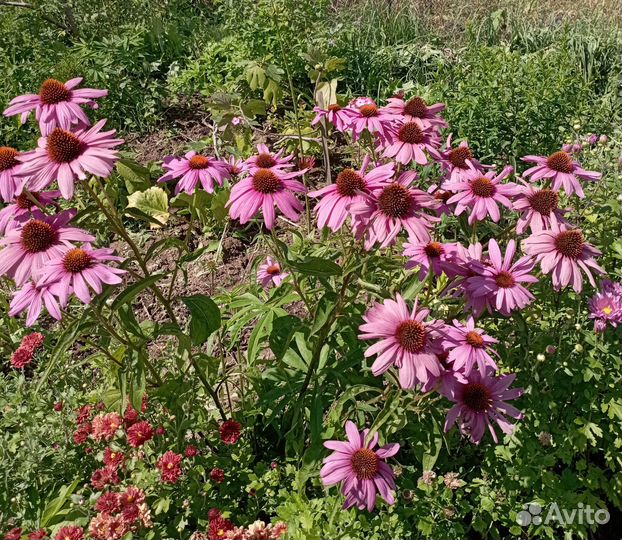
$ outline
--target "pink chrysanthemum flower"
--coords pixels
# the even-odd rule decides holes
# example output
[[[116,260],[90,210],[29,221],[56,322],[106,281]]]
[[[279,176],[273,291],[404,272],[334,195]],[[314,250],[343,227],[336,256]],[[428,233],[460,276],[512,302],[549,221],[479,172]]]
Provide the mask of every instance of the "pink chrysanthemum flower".
[[[420,190],[409,187],[417,174],[413,171],[408,171],[400,176],[397,180],[382,187],[374,188],[369,195],[366,194],[362,202],[353,204],[350,209],[353,219],[353,230],[357,240],[365,236],[365,249],[369,250],[376,242],[383,248],[394,243],[398,234],[405,228],[408,233],[409,237],[423,241],[430,241],[430,230],[439,219],[435,216],[429,216],[421,211],[426,208],[433,210],[439,205],[432,196]]]
[[[280,286],[283,281],[290,273],[282,271],[280,264],[269,256],[266,259],[265,263],[259,266],[257,274],[257,278],[262,287],[269,288],[272,284],[276,287]]]
[[[12,201],[15,197],[19,196],[27,179],[18,174],[21,164],[19,159],[20,153],[15,149],[11,147],[0,147],[0,200],[8,202]]]
[[[230,419],[223,422],[219,427],[219,431],[220,437],[223,442],[228,445],[235,445],[241,436],[241,431],[242,427],[240,423],[232,419]]]
[[[352,135],[353,141],[357,141],[365,130],[373,135],[377,135],[381,140],[385,140],[389,137],[391,125],[393,122],[393,116],[385,113],[380,109],[374,101],[369,98],[357,98],[349,108],[352,115],[351,121],[349,126],[352,131]]]
[[[178,481],[182,474],[181,463],[183,459],[183,456],[174,452],[169,450],[160,457],[157,462],[157,467],[160,471],[161,475],[161,480],[166,483],[174,484]]]
[[[73,197],[76,180],[85,180],[88,174],[105,178],[110,175],[118,158],[118,151],[113,149],[122,144],[123,140],[114,138],[116,130],[101,131],[107,120],[103,119],[87,130],[72,132],[57,127],[46,137],[39,138],[37,149],[18,158],[23,163],[19,175],[30,176],[28,186],[31,191],[41,191],[50,185],[56,180],[62,195],[66,200]]]
[[[320,198],[320,202],[316,205],[315,210],[317,217],[318,228],[329,227],[334,233],[340,229],[350,214],[349,209],[353,204],[364,202],[366,193],[373,189],[377,189],[385,185],[392,177],[394,173],[394,164],[390,163],[372,169],[366,173],[370,159],[366,156],[359,171],[349,168],[343,169],[337,176],[335,183],[316,191],[310,192],[308,196]]]
[[[608,324],[615,327],[622,322],[622,288],[619,284],[611,282],[610,280],[604,280],[601,286],[601,290],[596,293],[589,301],[590,318],[594,319],[594,332],[603,332]]]
[[[4,112],[5,116],[21,115],[21,122],[25,123],[30,113],[34,109],[36,118],[43,136],[48,136],[57,126],[65,130],[69,130],[90,125],[89,119],[80,105],[87,105],[94,109],[98,107],[97,103],[92,100],[107,96],[108,91],[90,88],[76,89],[83,79],[79,76],[64,83],[54,79],[49,79],[43,82],[38,94],[27,94],[14,98]]]
[[[75,247],[71,242],[93,242],[95,238],[83,230],[68,226],[69,221],[75,216],[75,210],[61,212],[52,216],[47,216],[38,211],[32,213],[34,217],[25,223],[19,228],[9,231],[4,238],[0,239],[0,246],[4,246],[0,252],[0,275],[7,275],[15,280],[16,284],[21,287],[31,276],[37,280],[43,267],[49,260],[60,257],[71,248]]]
[[[442,187],[455,193],[447,202],[451,204],[456,203],[455,215],[460,215],[469,207],[470,213],[467,223],[472,224],[476,221],[481,221],[489,215],[494,222],[498,222],[501,216],[498,204],[502,204],[508,208],[512,208],[511,198],[519,191],[517,185],[511,182],[500,184],[505,179],[513,172],[513,167],[509,166],[504,168],[501,173],[497,175],[492,171],[485,173],[473,168],[463,176],[463,180],[452,182],[445,182]]]
[[[498,444],[498,439],[492,422],[496,422],[505,434],[512,434],[515,426],[508,421],[504,415],[520,420],[523,416],[521,412],[505,401],[520,397],[524,393],[522,388],[508,389],[517,375],[513,374],[495,377],[490,368],[485,374],[475,370],[471,372],[466,383],[455,381],[451,390],[445,396],[456,403],[448,412],[445,425],[445,431],[449,431],[452,425],[459,421],[461,430],[464,434],[468,434],[473,443],[479,444],[484,434],[486,428],[488,428],[494,441]]]
[[[387,140],[382,140],[379,149],[383,150],[383,155],[390,158],[394,158],[397,162],[407,165],[414,161],[418,164],[425,165],[429,162],[425,152],[427,152],[437,159],[440,157],[436,149],[440,144],[440,140],[433,130],[424,128],[418,120],[400,122],[387,131],[388,135]]]
[[[580,165],[570,154],[564,151],[558,151],[548,156],[549,157],[529,155],[522,158],[522,160],[536,165],[526,170],[522,176],[529,177],[532,183],[541,179],[552,180],[552,188],[555,192],[562,188],[569,197],[575,192],[581,199],[585,196],[579,179],[594,181],[598,180],[602,177],[601,173],[585,170]]]
[[[20,227],[31,218],[31,212],[38,207],[25,193],[21,193],[20,195],[16,196],[13,202],[0,211],[0,235],[3,235],[12,230]],[[29,194],[39,202],[40,206],[54,205],[56,200],[60,195],[59,191],[40,192],[33,192]]]
[[[190,151],[181,158],[173,156],[168,156],[163,161],[163,168],[168,172],[159,178],[158,182],[167,182],[180,178],[175,187],[175,193],[185,192],[190,195],[194,194],[196,188],[199,183],[207,193],[213,193],[216,185],[222,186],[225,179],[230,178],[230,168],[228,163],[215,158],[203,156],[194,151]]]
[[[272,153],[266,144],[258,144],[257,149],[258,153],[247,159],[245,163],[246,168],[253,173],[259,169],[268,169],[280,172],[291,169],[293,166],[293,154],[283,157],[284,149],[279,150],[277,153]]]
[[[122,427],[123,423],[122,416],[115,412],[104,414],[100,414],[94,417],[92,423],[93,429],[92,436],[94,440],[99,441],[104,440],[109,441],[114,437],[118,429]]]
[[[521,213],[517,223],[516,230],[517,234],[523,234],[528,227],[534,233],[550,228],[551,219],[555,219],[559,222],[567,223],[563,216],[566,211],[559,208],[559,196],[557,192],[548,188],[542,189],[538,189],[524,182],[518,188],[519,192],[516,197],[513,203],[513,208]]]
[[[114,251],[107,248],[93,249],[90,244],[85,244],[78,248],[73,248],[64,253],[61,257],[48,261],[42,271],[39,284],[48,284],[59,282],[61,289],[60,301],[62,305],[66,306],[71,290],[84,304],[89,304],[91,300],[90,288],[100,295],[104,284],[115,285],[122,283],[121,276],[127,272],[122,269],[110,267],[105,263],[112,261],[123,261],[121,257],[113,255]]]
[[[488,252],[490,259],[486,264],[471,260],[471,268],[475,275],[466,279],[466,288],[470,306],[478,315],[483,304],[492,314],[495,310],[502,314],[508,316],[516,309],[522,309],[533,301],[534,297],[522,283],[534,283],[539,280],[528,272],[533,269],[535,262],[530,256],[525,256],[519,259],[516,263],[512,263],[516,250],[516,243],[512,239],[508,244],[505,255],[502,256],[498,243],[492,238],[488,244]]]
[[[359,340],[374,339],[380,340],[365,351],[365,358],[378,355],[371,368],[374,376],[380,375],[394,365],[398,368],[400,383],[403,388],[412,388],[417,384],[427,384],[430,376],[440,376],[440,370],[437,355],[443,352],[440,339],[445,325],[438,320],[424,321],[431,314],[429,309],[418,309],[417,299],[411,312],[402,297],[398,294],[395,300],[386,299],[382,304],[376,303],[363,317],[365,323],[359,327]]]
[[[490,347],[499,341],[485,334],[483,330],[476,328],[474,318],[470,316],[465,326],[457,320],[453,320],[453,326],[447,325],[445,328],[443,345],[449,352],[448,358],[452,363],[454,369],[460,371],[468,376],[477,364],[480,373],[486,373],[487,365],[497,371],[497,365],[489,353],[497,353]]]
[[[409,258],[405,266],[406,269],[419,268],[419,279],[424,280],[430,271],[436,276],[440,276],[443,272],[450,278],[456,276],[458,269],[456,268],[455,257],[452,246],[433,241],[420,241],[413,239],[404,244],[403,255]]]
[[[441,128],[449,127],[447,123],[439,114],[445,109],[445,104],[439,103],[428,106],[424,99],[418,96],[414,97],[407,101],[400,97],[395,96],[388,99],[388,104],[382,108],[383,112],[402,119],[407,122],[419,121],[423,128],[431,128],[437,131]]]
[[[296,199],[294,192],[303,193],[307,190],[302,183],[293,179],[302,175],[304,171],[291,172],[287,173],[279,169],[257,168],[249,176],[243,179],[233,186],[227,205],[231,219],[239,219],[241,224],[246,224],[261,208],[267,229],[272,229],[275,219],[275,204],[286,217],[293,221],[298,221],[303,205]]]
[[[440,157],[439,162],[446,173],[446,177],[449,182],[458,182],[465,181],[469,172],[473,169],[483,172],[492,166],[483,165],[475,159],[470,148],[466,140],[461,141],[457,147],[452,148],[452,135],[450,134],[446,141],[444,149],[437,151]]]
[[[580,293],[583,288],[582,270],[592,286],[596,286],[592,272],[604,274],[605,270],[594,259],[602,254],[599,250],[587,242],[580,228],[572,228],[562,223],[551,220],[551,230],[544,230],[533,234],[524,241],[524,252],[536,257],[544,274],[551,273],[554,289],[558,291],[572,283],[575,292]]]
[[[74,525],[64,526],[65,527],[60,528],[55,537],[55,540],[84,540],[84,532],[82,528]]]
[[[342,132],[346,131],[350,126],[352,119],[355,114],[351,108],[347,107],[342,107],[337,104],[331,104],[325,109],[315,106],[313,110],[316,114],[310,125],[315,126],[321,123],[325,126],[327,122],[334,126],[337,131]]]
[[[324,459],[320,475],[324,486],[330,486],[342,483],[342,493],[346,497],[343,508],[347,509],[355,506],[360,509],[366,509],[371,512],[375,507],[378,493],[390,505],[395,503],[394,492],[396,488],[393,471],[384,461],[396,454],[401,446],[397,443],[391,443],[376,449],[379,437],[377,431],[367,443],[368,429],[359,432],[355,424],[347,420],[345,427],[348,442],[333,440],[324,442],[324,446],[330,450],[334,450],[332,454]]]

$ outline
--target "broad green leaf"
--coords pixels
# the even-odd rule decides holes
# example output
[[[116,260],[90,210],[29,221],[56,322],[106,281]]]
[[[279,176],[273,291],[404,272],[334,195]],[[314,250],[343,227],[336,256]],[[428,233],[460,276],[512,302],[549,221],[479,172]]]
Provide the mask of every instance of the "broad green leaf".
[[[120,306],[130,302],[145,289],[155,284],[159,279],[163,278],[165,274],[154,274],[130,285],[116,297],[110,308],[114,311]]]
[[[156,228],[165,224],[168,220],[170,215],[168,211],[168,197],[164,189],[154,186],[144,191],[138,191],[131,194],[128,198],[128,204],[126,210],[127,215],[132,215],[129,209],[134,208],[157,221],[155,223],[151,221],[152,228]]]
[[[194,296],[181,297],[181,299],[191,312],[190,329],[190,334],[192,341],[195,345],[200,345],[204,343],[212,333],[220,328],[221,322],[221,317],[219,308],[211,298],[205,295],[192,295]]]
[[[288,261],[289,266],[297,270],[303,274],[312,276],[323,277],[337,276],[341,274],[341,267],[332,261],[323,258],[310,256],[300,261]]]

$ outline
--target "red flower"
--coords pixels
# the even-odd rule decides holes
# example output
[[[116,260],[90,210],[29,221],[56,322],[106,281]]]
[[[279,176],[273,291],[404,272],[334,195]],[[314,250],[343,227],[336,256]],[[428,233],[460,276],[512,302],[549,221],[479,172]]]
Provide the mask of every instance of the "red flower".
[[[6,533],[5,534],[4,539],[7,540],[20,540],[22,531],[22,529],[18,527],[17,527],[10,530]]]
[[[44,341],[44,336],[40,333],[36,332],[28,335],[23,338],[21,343],[20,348],[25,348],[32,351],[33,353],[37,351],[42,345]]]
[[[139,417],[138,412],[129,404],[123,416],[123,420],[126,427],[129,427],[133,425],[138,421]]]
[[[28,534],[28,540],[41,540],[45,539],[48,535],[45,529],[41,528],[32,532]]]
[[[61,401],[54,403],[53,407],[54,411],[59,412],[63,410],[64,406],[64,403],[61,399]]]
[[[161,473],[161,478],[163,482],[170,483],[176,483],[183,472],[180,465],[183,458],[181,455],[171,451],[167,451],[164,455],[160,457],[157,463],[157,466]]]
[[[84,540],[84,533],[81,527],[72,525],[63,527],[59,530],[55,537],[56,540]]]
[[[103,467],[94,471],[91,477],[91,483],[95,489],[99,490],[103,490],[107,485],[117,485],[120,481],[116,470],[111,469]]]
[[[155,435],[160,436],[164,435],[166,433],[166,429],[162,426],[158,426],[155,431]]]
[[[148,407],[148,395],[144,393],[142,397],[141,410],[143,413],[147,411]]]
[[[225,475],[223,470],[219,468],[214,468],[210,473],[210,477],[214,482],[218,484],[222,483],[225,479]]]
[[[81,424],[79,428],[74,432],[73,437],[75,444],[80,445],[85,443],[88,439],[89,435],[92,431],[92,426],[90,422],[86,422]]]
[[[127,438],[128,442],[132,447],[137,448],[153,438],[153,429],[150,423],[146,421],[141,421],[136,423],[127,429]]]
[[[191,444],[188,444],[185,450],[185,453],[186,457],[191,458],[196,456],[200,453],[197,447]]]
[[[111,447],[107,447],[104,453],[104,464],[109,468],[116,469],[123,465],[125,460],[125,456],[122,452],[114,451]]]
[[[121,508],[121,504],[119,494],[112,492],[107,492],[102,495],[97,501],[95,505],[95,509],[99,512],[107,513],[112,514],[119,512]]]
[[[233,420],[227,420],[220,425],[220,435],[221,439],[225,444],[230,445],[236,444],[240,437],[241,429],[241,424]]]
[[[234,527],[233,523],[226,519],[220,516],[210,521],[208,532],[208,538],[211,540],[220,540],[225,537],[226,532],[231,531]]]
[[[145,500],[145,494],[143,490],[134,486],[129,486],[126,491],[120,494],[120,502],[123,507],[142,504]]]
[[[19,369],[23,369],[32,362],[33,356],[33,352],[25,348],[19,347],[12,355],[10,359],[10,363],[14,368]]]
[[[77,414],[76,423],[78,424],[82,424],[86,422],[86,421],[90,419],[90,415],[93,407],[90,405],[84,405],[77,410],[78,416]]]
[[[36,332],[26,336],[22,339],[21,344],[11,357],[10,362],[12,366],[18,369],[22,369],[26,366],[31,363],[35,353],[40,348],[44,340],[44,336],[41,334]]]
[[[97,415],[92,421],[93,427],[92,437],[97,441],[104,440],[111,440],[115,435],[117,431],[121,426],[123,421],[120,415],[115,412]]]
[[[215,520],[216,519],[222,516],[221,511],[216,508],[211,508],[208,512],[208,517],[209,521]]]

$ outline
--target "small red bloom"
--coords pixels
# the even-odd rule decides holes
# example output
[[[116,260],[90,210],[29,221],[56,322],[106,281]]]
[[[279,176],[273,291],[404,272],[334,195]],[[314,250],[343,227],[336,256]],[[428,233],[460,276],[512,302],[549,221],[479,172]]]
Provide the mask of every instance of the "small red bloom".
[[[112,469],[116,469],[123,465],[125,459],[125,455],[121,452],[116,451],[109,447],[104,451],[104,463],[107,467]]]
[[[55,537],[56,540],[84,540],[84,533],[81,527],[72,525],[63,527],[59,530]]]
[[[197,447],[191,444],[188,444],[185,450],[185,455],[190,458],[193,457],[197,456],[199,453],[199,451]]]
[[[158,426],[155,430],[155,435],[160,436],[164,435],[166,433],[166,429],[162,426]]]
[[[157,463],[157,467],[160,471],[162,481],[168,483],[176,483],[182,474],[182,470],[180,465],[183,458],[181,455],[169,450],[164,455],[160,457]]]
[[[33,356],[33,352],[29,350],[22,347],[20,347],[11,355],[10,362],[11,366],[17,369],[23,369],[32,362]]]
[[[95,509],[99,512],[105,512],[103,513],[113,514],[119,512],[121,509],[121,504],[120,499],[118,494],[113,492],[106,492],[98,499],[95,505]]]
[[[122,425],[123,421],[120,415],[115,412],[105,414],[98,414],[93,420],[93,430],[92,437],[97,441],[104,440],[109,441],[114,437],[117,431]]]
[[[142,504],[145,500],[145,494],[143,490],[134,486],[129,486],[126,491],[120,494],[120,502],[123,507]]]
[[[22,529],[18,527],[16,527],[6,532],[4,538],[6,540],[20,540],[22,531]]]
[[[85,422],[80,425],[78,429],[74,432],[73,437],[75,444],[80,445],[85,443],[88,439],[89,435],[92,431],[92,426],[90,422]]]
[[[220,433],[221,440],[227,445],[231,445],[235,444],[239,440],[241,431],[241,424],[233,420],[227,420],[221,424],[219,429]]]
[[[214,468],[210,473],[210,477],[214,482],[218,484],[222,483],[225,479],[225,475],[223,470],[219,468]]]
[[[234,527],[233,523],[226,519],[220,516],[211,521],[208,530],[208,538],[211,540],[219,540],[225,537],[226,532],[231,531]]]
[[[86,422],[86,421],[90,419],[91,412],[93,408],[92,405],[84,405],[77,410],[78,415],[77,413],[76,423],[78,424],[82,424]]]
[[[129,404],[123,416],[123,421],[126,427],[129,427],[133,425],[138,422],[139,416],[137,411]]]
[[[91,483],[95,489],[99,490],[103,490],[106,486],[119,484],[120,480],[116,471],[116,470],[111,469],[103,467],[94,471],[91,477]]]
[[[148,396],[147,394],[143,394],[142,399],[141,410],[143,413],[147,411],[148,409]]]
[[[96,406],[97,410],[102,411],[106,409],[105,403],[100,401],[101,402],[98,402]]]
[[[222,516],[221,511],[216,508],[211,508],[208,512],[208,517],[209,521],[212,521]]]
[[[36,332],[27,335],[23,338],[20,347],[25,348],[32,351],[32,352],[36,352],[42,345],[44,341],[44,336],[40,333]]]
[[[152,439],[154,434],[153,429],[150,423],[146,421],[141,421],[136,423],[127,429],[127,438],[128,442],[132,447],[137,448],[141,446],[146,442]]]
[[[28,536],[28,540],[41,540],[45,539],[48,535],[45,529],[42,528],[31,532]]]
[[[54,403],[53,407],[54,411],[58,412],[62,411],[64,407],[64,403],[63,401],[59,401],[59,402]]]

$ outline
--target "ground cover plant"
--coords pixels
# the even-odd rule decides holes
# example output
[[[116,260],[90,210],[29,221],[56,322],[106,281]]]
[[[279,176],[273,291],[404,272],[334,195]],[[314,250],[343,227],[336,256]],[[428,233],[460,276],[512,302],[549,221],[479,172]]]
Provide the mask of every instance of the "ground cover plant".
[[[300,2],[216,3],[209,39],[189,38],[202,25],[201,5],[173,3],[161,9],[172,16],[153,42],[154,22],[140,6],[65,4],[27,16],[45,26],[49,43],[60,25],[65,43],[57,45],[76,60],[56,71],[43,61],[39,81],[18,78],[3,90],[0,160],[0,256],[3,370],[0,389],[2,482],[0,517],[4,538],[111,539],[134,538],[610,538],[620,520],[620,325],[622,318],[619,164],[622,135],[617,127],[616,64],[607,64],[615,32],[581,54],[585,41],[559,29],[530,35],[512,10],[489,12],[443,52],[422,15],[415,30],[401,21],[408,12],[371,2],[335,5]],[[97,12],[145,29],[150,52],[141,58],[121,34],[103,35]],[[368,12],[396,17],[373,33]],[[104,60],[117,75],[100,78],[88,71]],[[548,519],[550,507],[575,512]],[[34,44],[18,54],[35,57],[41,52]],[[314,39],[302,30],[312,23],[319,27]],[[99,39],[109,48],[92,57]],[[10,26],[27,20],[11,12]],[[152,131],[168,117],[173,127]],[[150,76],[135,76],[139,61]],[[381,39],[403,48],[378,47]]]

